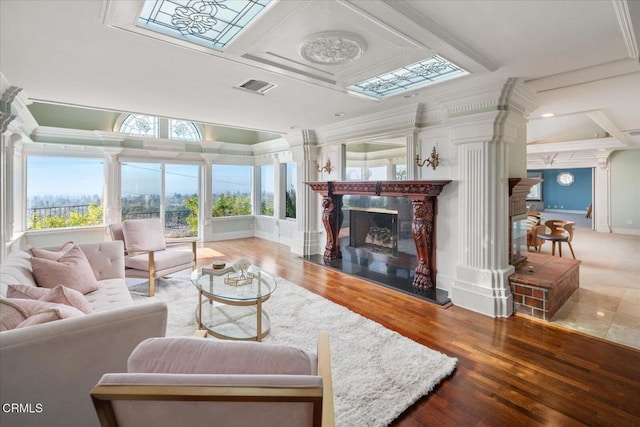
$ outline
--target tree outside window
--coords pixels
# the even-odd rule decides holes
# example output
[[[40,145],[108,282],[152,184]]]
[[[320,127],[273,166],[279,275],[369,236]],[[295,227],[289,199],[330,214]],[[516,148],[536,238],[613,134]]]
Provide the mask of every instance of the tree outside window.
[[[286,175],[285,182],[285,217],[295,219],[296,217],[296,208],[297,176],[297,168],[296,163],[291,162],[285,164]]]
[[[27,229],[43,229],[99,225],[104,223],[103,216],[103,186],[104,164],[103,159],[86,158],[31,156],[27,157]]]
[[[260,167],[260,215],[270,216],[274,215],[274,165],[264,165]]]
[[[252,166],[240,165],[212,165],[212,197],[213,201],[212,216],[217,217],[247,215],[251,215]]]

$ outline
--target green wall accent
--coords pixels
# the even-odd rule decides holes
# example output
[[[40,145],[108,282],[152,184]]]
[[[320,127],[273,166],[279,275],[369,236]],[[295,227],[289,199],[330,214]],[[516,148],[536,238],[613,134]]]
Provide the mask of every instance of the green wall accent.
[[[618,151],[611,154],[610,161],[610,195],[611,213],[610,224],[613,229],[631,229],[640,230],[640,149],[632,150]]]

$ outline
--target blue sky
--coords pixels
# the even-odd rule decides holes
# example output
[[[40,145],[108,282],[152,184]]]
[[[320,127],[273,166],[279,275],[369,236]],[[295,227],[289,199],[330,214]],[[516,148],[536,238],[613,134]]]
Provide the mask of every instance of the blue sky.
[[[102,194],[104,163],[103,159],[29,156],[27,161],[28,197],[48,195],[66,195],[73,196]],[[122,194],[158,194],[161,183],[159,163],[122,162]],[[213,165],[213,193],[232,192],[246,192],[251,190],[251,166]],[[167,164],[165,174],[166,194],[192,194],[198,192],[199,166],[195,165]],[[273,192],[273,180],[266,180],[263,188],[268,192]]]

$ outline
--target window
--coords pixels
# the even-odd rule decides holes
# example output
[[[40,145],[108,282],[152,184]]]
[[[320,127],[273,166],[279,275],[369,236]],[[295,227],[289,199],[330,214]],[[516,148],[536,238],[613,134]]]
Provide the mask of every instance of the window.
[[[198,1],[176,0],[171,1],[157,0],[145,0],[140,15],[137,21],[138,26],[179,39],[186,40],[207,47],[221,50],[238,36],[242,30],[253,22],[268,8],[270,0],[237,0],[225,2],[221,0],[215,1]]]
[[[557,177],[557,183],[560,185],[565,186],[569,186],[573,184],[575,180],[575,178],[573,174],[569,172],[561,172]]]
[[[251,215],[252,166],[225,165],[212,165],[212,195],[213,203],[212,216],[216,217],[246,215]]]
[[[361,180],[362,168],[360,167],[352,167],[348,166],[350,167],[346,167],[346,180],[349,181],[356,181]]]
[[[387,178],[387,167],[385,166],[379,166],[375,167],[372,167],[368,168],[368,180],[373,181],[377,181],[386,180]]]
[[[296,217],[296,210],[297,170],[296,163],[286,163],[285,166],[286,173],[285,184],[285,217],[295,219]]]
[[[202,138],[197,126],[192,122],[181,120],[169,119],[169,138],[171,139],[193,141],[200,141]]]
[[[172,238],[191,237],[198,236],[199,198],[198,192],[199,184],[199,166],[176,164],[123,162],[121,166],[121,175],[122,219],[159,218],[164,221],[165,237]]]
[[[103,224],[103,203],[104,161],[100,159],[57,157],[29,156],[27,162],[27,229],[44,229],[96,225]]]
[[[199,165],[166,164],[165,167],[165,202],[164,207],[165,217],[165,235],[172,238],[193,237],[198,235],[199,201],[198,193],[199,185]]]
[[[265,165],[260,167],[260,215],[273,216],[274,214],[274,165]]]
[[[394,179],[397,180],[406,180],[407,178],[407,167],[405,164],[399,165],[395,165],[395,175]]]
[[[121,189],[122,211],[122,219],[155,218],[160,218],[161,206],[162,165],[157,163],[141,163],[123,162],[121,166]]]
[[[158,139],[159,135],[158,117],[130,114],[124,120],[120,128],[120,132],[127,133],[133,136],[153,137]]]

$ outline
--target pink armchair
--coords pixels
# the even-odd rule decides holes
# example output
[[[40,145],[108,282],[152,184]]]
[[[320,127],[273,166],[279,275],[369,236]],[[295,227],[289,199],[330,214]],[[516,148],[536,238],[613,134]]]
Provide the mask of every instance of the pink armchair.
[[[191,240],[191,251],[170,249],[165,239],[161,222],[157,217],[148,219],[134,219],[109,225],[112,240],[120,240],[124,242],[125,248],[125,277],[142,278],[149,278],[149,296],[155,296],[155,279],[186,269],[193,269],[196,264],[196,240]],[[183,245],[184,241],[174,243]]]
[[[272,427],[289,426],[334,427],[334,415],[329,345],[328,334],[319,333],[317,354],[282,345],[214,340],[192,337],[153,338],[140,343],[128,359],[128,373],[104,375],[90,394],[102,427],[151,425],[158,427],[179,425],[184,427],[211,425],[231,427],[260,426]]]

